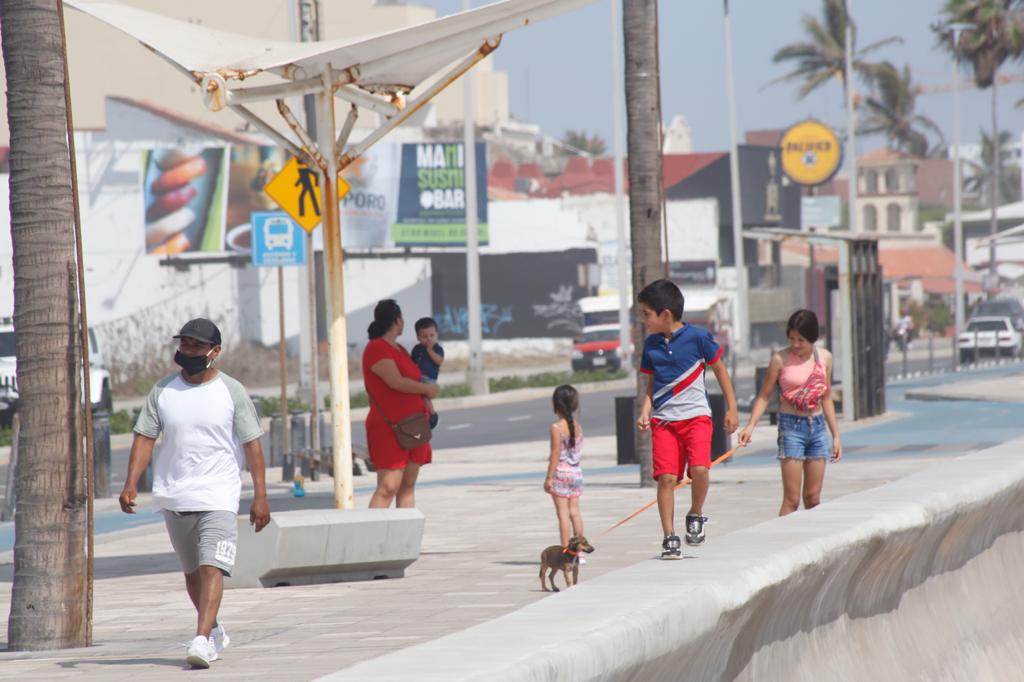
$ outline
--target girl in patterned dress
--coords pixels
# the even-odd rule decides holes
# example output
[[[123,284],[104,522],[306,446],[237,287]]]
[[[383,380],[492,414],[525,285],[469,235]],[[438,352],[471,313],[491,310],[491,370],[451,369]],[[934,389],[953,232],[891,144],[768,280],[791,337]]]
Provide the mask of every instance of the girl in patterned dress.
[[[555,389],[553,396],[553,409],[558,420],[550,426],[550,453],[547,474],[543,489],[552,496],[558,519],[561,544],[566,548],[572,536],[583,536],[584,532],[579,500],[583,490],[583,475],[580,465],[583,441],[583,434],[576,416],[579,405],[578,393],[571,385],[562,385]]]

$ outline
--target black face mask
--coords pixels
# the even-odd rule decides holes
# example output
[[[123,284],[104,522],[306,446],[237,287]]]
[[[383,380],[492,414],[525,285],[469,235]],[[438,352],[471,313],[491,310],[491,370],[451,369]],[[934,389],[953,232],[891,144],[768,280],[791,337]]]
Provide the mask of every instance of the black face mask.
[[[203,371],[208,368],[211,363],[208,358],[209,354],[198,356],[189,356],[182,353],[179,349],[175,354],[174,359],[175,363],[182,367],[182,368],[187,375],[193,375]]]

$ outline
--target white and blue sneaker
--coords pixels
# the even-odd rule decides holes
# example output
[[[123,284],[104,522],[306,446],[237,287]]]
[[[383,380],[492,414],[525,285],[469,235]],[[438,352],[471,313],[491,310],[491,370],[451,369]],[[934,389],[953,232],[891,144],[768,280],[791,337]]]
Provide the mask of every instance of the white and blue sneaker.
[[[222,653],[229,645],[231,640],[222,624],[217,624],[211,631],[210,638],[214,645],[215,650],[217,654]]]
[[[198,635],[191,640],[188,646],[186,661],[193,669],[208,669],[211,662],[217,660],[218,656],[211,636],[210,638]]]

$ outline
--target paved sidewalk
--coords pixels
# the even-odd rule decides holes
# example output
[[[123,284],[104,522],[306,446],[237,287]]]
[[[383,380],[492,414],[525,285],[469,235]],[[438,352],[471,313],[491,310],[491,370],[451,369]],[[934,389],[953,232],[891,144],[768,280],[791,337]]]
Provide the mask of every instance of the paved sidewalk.
[[[494,447],[438,451],[434,464],[423,469],[416,499],[427,520],[422,557],[398,580],[226,592],[221,615],[234,643],[212,673],[219,678],[304,680],[345,668],[353,663],[444,635],[499,616],[546,596],[540,589],[537,573],[539,551],[558,540],[551,499],[541,491],[547,443],[523,442]],[[195,619],[161,523],[97,537],[95,647],[88,650],[0,654],[0,679],[180,679],[185,650]],[[829,467],[824,492],[825,501],[897,479],[935,461],[1024,434],[1012,410],[995,410],[983,403],[913,403],[903,400],[903,388],[890,394],[890,416],[844,428],[845,461]],[[613,437],[588,438],[584,462],[586,489],[582,504],[587,534],[597,549],[581,572],[582,581],[656,556],[660,549],[660,529],[654,508],[607,536],[601,531],[654,497],[653,488],[639,489],[636,466],[615,467]],[[765,424],[755,433],[755,445],[731,464],[715,469],[706,510],[713,520],[708,529],[710,543],[729,532],[775,518],[782,493],[773,451],[774,429]],[[12,570],[10,553],[0,556],[0,609],[9,609]],[[329,479],[310,486],[309,505],[331,506]],[[356,504],[365,506],[372,480],[358,478]],[[954,406],[962,418],[956,430],[941,432]],[[689,501],[685,490],[678,499],[681,508]],[[700,550],[686,550],[686,555],[699,558]],[[678,563],[682,579],[688,562]]]

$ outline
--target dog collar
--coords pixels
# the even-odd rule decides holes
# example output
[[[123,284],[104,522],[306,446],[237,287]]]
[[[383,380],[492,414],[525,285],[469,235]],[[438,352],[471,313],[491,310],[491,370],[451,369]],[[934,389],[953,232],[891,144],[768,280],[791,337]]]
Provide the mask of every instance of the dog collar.
[[[567,547],[563,549],[563,554],[568,554],[572,556],[577,556],[579,552],[571,550],[571,549]]]

